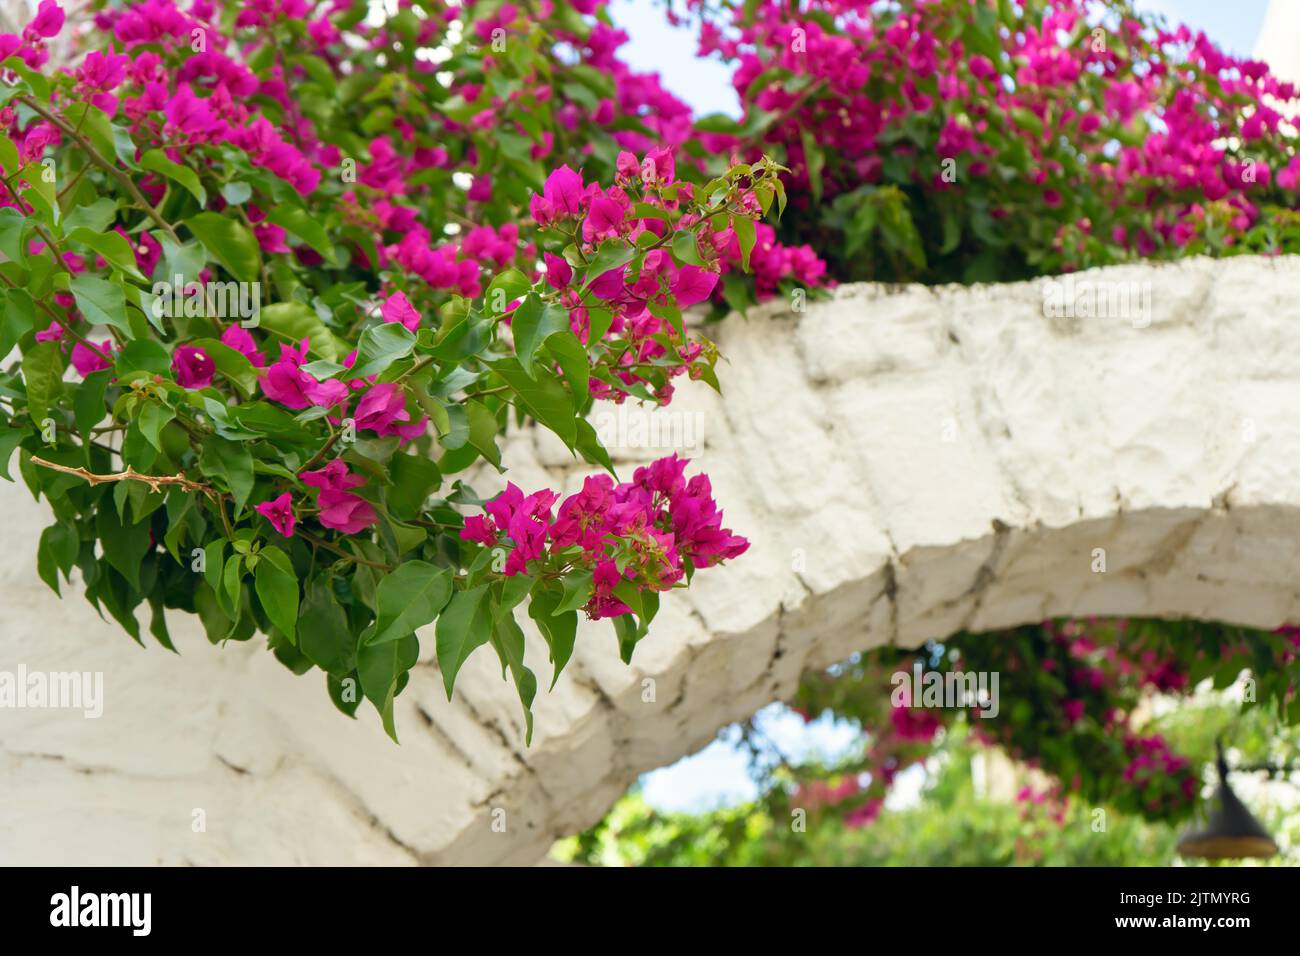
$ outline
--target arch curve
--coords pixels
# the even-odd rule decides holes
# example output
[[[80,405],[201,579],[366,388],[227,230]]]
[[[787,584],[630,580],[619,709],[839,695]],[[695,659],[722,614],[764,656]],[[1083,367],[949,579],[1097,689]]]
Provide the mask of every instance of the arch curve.
[[[731,526],[754,542],[748,555],[669,598],[629,669],[620,663],[608,625],[582,625],[573,661],[552,694],[538,694],[534,745],[525,749],[518,703],[488,654],[477,655],[459,676],[456,701],[446,702],[429,641],[397,708],[402,747],[391,746],[371,713],[351,722],[334,712],[316,680],[291,676],[258,646],[209,647],[198,628],[174,621],[179,656],[134,646],[74,594],[61,603],[37,580],[30,558],[47,516],[19,485],[0,488],[13,529],[0,564],[0,669],[102,671],[104,716],[92,721],[57,711],[0,710],[0,847],[13,863],[535,863],[554,838],[592,824],[639,774],[704,747],[720,728],[793,693],[801,673],[884,643],[912,646],[962,630],[993,630],[1056,616],[1115,615],[1195,617],[1269,628],[1300,617],[1300,280],[1296,259],[1243,258],[1118,267],[1060,280],[971,288],[852,286],[794,316],[773,305],[718,326],[725,399],[699,385],[681,388],[669,411],[703,427],[691,470],[708,471]],[[515,433],[502,451],[517,485],[574,488],[586,472],[538,433]],[[541,679],[549,673],[544,646],[530,633],[528,655]],[[666,452],[658,449],[622,454],[623,465]]]

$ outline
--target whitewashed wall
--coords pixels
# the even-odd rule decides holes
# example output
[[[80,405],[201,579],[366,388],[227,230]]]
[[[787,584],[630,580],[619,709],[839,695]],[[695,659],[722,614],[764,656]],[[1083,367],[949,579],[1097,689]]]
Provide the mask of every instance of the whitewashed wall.
[[[731,527],[753,538],[753,550],[730,568],[701,574],[690,592],[672,594],[630,669],[620,664],[609,624],[589,626],[555,694],[539,694],[535,743],[524,749],[518,704],[488,651],[471,661],[448,705],[427,639],[425,655],[398,707],[402,746],[389,743],[371,710],[352,722],[332,710],[319,674],[296,679],[256,646],[213,648],[186,621],[172,619],[180,654],[136,646],[74,593],[61,602],[37,580],[31,560],[44,515],[21,484],[0,487],[7,545],[0,553],[0,669],[102,671],[105,713],[96,721],[66,711],[0,709],[0,863],[530,863],[542,857],[553,838],[592,824],[638,774],[700,749],[723,726],[791,693],[801,672],[890,641],[910,646],[963,628],[988,629],[1069,614],[1191,615],[1265,627],[1300,618],[1300,279],[1296,260],[1237,259],[1115,269],[1079,276],[1072,288],[1046,281],[975,289],[849,287],[797,317],[776,307],[718,327],[726,398],[687,384],[672,407],[678,428],[704,427],[696,464],[710,473]],[[529,432],[515,435],[505,449],[511,479],[528,488],[581,482],[566,453]],[[1048,314],[1043,302],[1125,305],[1119,293],[1133,294],[1122,314],[1087,317]],[[534,640],[528,657],[544,683],[549,676],[544,648]],[[204,811],[206,832],[193,832],[194,811]]]

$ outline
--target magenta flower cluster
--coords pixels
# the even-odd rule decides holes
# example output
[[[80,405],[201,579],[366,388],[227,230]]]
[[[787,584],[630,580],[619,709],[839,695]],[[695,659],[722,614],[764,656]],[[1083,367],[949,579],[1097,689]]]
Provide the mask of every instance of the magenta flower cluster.
[[[579,492],[564,499],[553,516],[552,509],[559,496],[547,489],[526,496],[513,484],[485,505],[486,514],[467,517],[460,537],[488,547],[509,549],[503,572],[508,576],[539,571],[580,568],[593,573],[593,592],[585,610],[593,620],[630,613],[630,609],[614,592],[623,581],[631,582],[638,590],[664,591],[679,583],[690,570],[709,567],[744,554],[750,543],[721,525],[723,514],[718,510],[707,475],[683,476],[688,460],[672,455],[636,470],[631,482],[616,484],[605,474],[588,477]]]

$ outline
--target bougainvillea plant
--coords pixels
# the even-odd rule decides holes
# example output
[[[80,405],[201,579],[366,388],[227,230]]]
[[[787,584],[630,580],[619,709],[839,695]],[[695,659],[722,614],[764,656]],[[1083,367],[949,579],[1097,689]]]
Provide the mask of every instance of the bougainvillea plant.
[[[786,768],[793,783],[772,793],[783,804],[836,813],[851,827],[874,821],[898,773],[929,756],[942,730],[962,720],[975,738],[1048,775],[1053,787],[1027,796],[1052,799],[1059,810],[1070,795],[1152,820],[1179,821],[1191,814],[1201,796],[1199,762],[1173,751],[1161,735],[1149,727],[1152,695],[1188,696],[1206,679],[1222,690],[1248,674],[1238,702],[1243,709],[1263,708],[1275,723],[1300,726],[1300,696],[1296,690],[1300,629],[1288,626],[1274,633],[1196,621],[1120,620],[1054,621],[992,634],[961,634],[912,652],[889,648],[863,653],[828,672],[807,676],[794,705],[809,720],[828,712],[859,725],[866,736],[864,749],[839,765]],[[937,693],[934,700],[914,700],[915,687],[944,687],[950,674],[998,674],[996,707],[957,703]]]
[[[594,93],[635,79],[611,62],[599,70],[561,51],[600,42],[591,4],[537,4],[530,16],[510,4],[403,3],[395,15],[374,19],[368,3],[277,0],[247,4],[145,2],[101,5],[90,23],[68,24],[56,0],[45,0],[22,34],[0,35],[0,309],[0,354],[22,353],[0,377],[0,459],[18,449],[21,475],[57,518],[39,540],[38,571],[54,590],[78,568],[87,598],[141,641],[137,609],[149,605],[152,636],[171,648],[164,608],[196,614],[213,643],[265,634],[276,657],[294,672],[323,669],[335,705],[351,715],[367,697],[394,738],[393,703],[419,653],[415,630],[436,620],[437,655],[449,695],[466,656],[490,643],[519,690],[530,736],[536,682],[515,615],[525,598],[558,676],[573,649],[578,613],[613,620],[625,661],[655,614],[661,594],[748,547],[724,526],[705,475],[685,476],[685,460],[664,458],[620,482],[586,415],[596,399],[668,403],[680,378],[715,381],[716,348],[687,329],[681,311],[713,296],[721,271],[749,266],[760,217],[785,205],[780,166],[762,159],[694,184],[677,177],[672,149],[655,143],[655,123],[623,123],[636,153],[615,144],[605,158],[573,149],[574,165],[548,158],[556,141],[618,120]],[[608,471],[571,496],[514,487],[484,504],[461,478],[474,465],[503,467],[497,436],[526,418],[551,431],[577,456]],[[49,41],[68,29],[82,51],[70,63],[49,63]],[[565,115],[574,103],[589,103],[593,117]]]
[[[791,168],[791,214],[776,233],[787,242],[807,243],[828,261],[835,280],[1005,281],[1135,259],[1296,250],[1300,245],[1300,163],[1285,112],[1297,89],[1271,75],[1265,63],[1227,55],[1203,35],[1137,12],[1127,0],[805,0],[673,0],[672,9],[700,21],[700,52],[732,64],[742,117],[711,116],[697,124],[709,149],[746,155],[767,152]]]

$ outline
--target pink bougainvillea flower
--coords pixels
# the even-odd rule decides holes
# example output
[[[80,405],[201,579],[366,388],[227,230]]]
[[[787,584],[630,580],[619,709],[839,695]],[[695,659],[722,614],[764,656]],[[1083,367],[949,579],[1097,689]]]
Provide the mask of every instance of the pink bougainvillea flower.
[[[63,337],[65,330],[57,321],[53,321],[46,329],[36,333],[34,337],[37,342],[41,342],[58,341]]]
[[[292,409],[304,409],[312,406],[331,407],[348,397],[348,389],[346,383],[336,380],[320,381],[310,374],[301,370],[301,366],[307,362],[310,346],[308,340],[304,338],[297,348],[282,343],[280,358],[268,367],[261,381],[262,390],[267,397]]]
[[[851,828],[860,828],[865,826],[877,819],[883,807],[883,798],[870,798],[862,805],[846,814],[844,818],[845,826]]]
[[[75,72],[79,89],[85,93],[92,104],[111,117],[117,112],[118,98],[109,92],[122,83],[125,78],[129,57],[110,53],[106,54],[99,51],[93,51],[86,56],[82,64]]]
[[[287,232],[283,227],[267,222],[258,222],[253,227],[253,233],[261,249],[268,254],[285,254],[292,251],[287,243]]]
[[[613,596],[613,589],[625,578],[619,572],[614,561],[604,560],[596,564],[593,573],[593,596],[588,605],[588,612],[591,619],[597,620],[631,613],[631,609],[624,603]]]
[[[600,196],[592,200],[588,216],[583,225],[583,240],[592,244],[608,238],[615,238],[619,236],[624,222],[625,208],[615,200],[604,196]]]
[[[537,224],[544,227],[553,222],[556,216],[554,207],[540,195],[534,193],[530,198],[529,205],[530,213]]]
[[[573,278],[573,271],[570,265],[561,257],[545,251],[543,258],[546,269],[546,280],[551,287],[558,290],[567,287]]]
[[[76,79],[87,88],[106,91],[116,88],[125,79],[130,57],[96,50],[87,54],[81,65],[75,72]]]
[[[419,328],[420,314],[412,305],[404,294],[400,290],[385,300],[381,307],[381,314],[384,322],[399,322],[411,332],[417,332]]]
[[[274,529],[284,537],[292,537],[295,529],[295,518],[293,513],[292,502],[289,492],[284,492],[278,497],[270,501],[263,502],[253,506],[255,510],[269,521]]]
[[[657,148],[649,151],[642,162],[640,172],[642,180],[648,185],[655,186],[662,186],[669,185],[675,180],[675,164],[672,149]]]
[[[162,256],[162,246],[148,231],[143,231],[133,236],[128,234],[121,226],[116,226],[115,231],[130,243],[139,269],[147,277],[152,276],[155,269]]]
[[[539,559],[544,552],[548,529],[548,522],[545,518],[531,517],[523,510],[513,516],[506,530],[514,546],[507,559],[503,572],[507,576],[513,576],[527,572],[527,561]]]
[[[181,83],[172,97],[168,100],[165,111],[169,126],[188,137],[202,141],[217,138],[225,131],[226,125],[211,110],[207,99],[196,96],[187,83]]]
[[[495,544],[497,532],[493,523],[487,517],[480,515],[473,515],[465,518],[463,527],[460,533],[461,540],[471,541],[488,546]]]
[[[601,546],[606,528],[606,513],[613,502],[614,483],[610,477],[604,474],[586,477],[581,491],[565,500],[559,508],[557,519],[551,529],[552,538],[557,548],[563,548],[578,544],[591,553]]]
[[[405,442],[416,438],[426,430],[428,419],[422,416],[419,421],[411,422],[409,413],[406,408],[406,396],[401,386],[395,383],[381,383],[370,388],[359,401],[354,417],[357,429],[373,430],[381,436],[399,435]]]
[[[898,706],[891,708],[890,717],[894,732],[901,740],[910,741],[927,742],[933,739],[942,724],[939,717],[931,711],[923,708],[910,706]]]
[[[616,162],[616,176],[625,183],[636,178],[640,175],[640,164],[634,153],[624,150],[619,152]]]
[[[637,468],[633,474],[633,482],[652,492],[664,495],[671,499],[675,498],[685,490],[686,484],[684,472],[689,460],[675,454],[657,460],[648,465]]]
[[[221,342],[243,355],[257,368],[264,368],[266,363],[265,357],[260,353],[252,336],[246,329],[239,325],[231,325],[222,333]]]
[[[323,526],[349,534],[355,534],[376,523],[377,515],[372,505],[355,494],[328,489],[323,489],[318,496],[320,511],[317,516]]]
[[[350,473],[345,462],[341,459],[335,459],[323,468],[318,470],[300,472],[299,477],[306,485],[324,490],[345,491],[365,484],[365,478]]]
[[[37,14],[24,30],[24,38],[31,42],[40,39],[47,39],[57,36],[62,29],[65,21],[65,15],[64,11],[55,0],[42,0],[39,6]]]
[[[187,389],[205,388],[211,384],[216,370],[214,360],[200,349],[190,345],[179,345],[173,353],[172,367],[177,383]]]
[[[111,340],[105,340],[97,345],[98,352],[79,342],[74,344],[71,353],[71,362],[75,370],[84,378],[94,372],[110,368],[112,363],[108,360],[112,356],[113,344]]]
[[[350,534],[359,532],[377,521],[377,515],[371,504],[348,490],[365,485],[365,480],[362,476],[351,474],[342,459],[335,459],[322,469],[300,473],[299,478],[306,485],[320,489],[317,499],[320,510],[317,518],[323,526]]]
[[[678,270],[671,283],[671,289],[679,307],[684,308],[707,300],[718,282],[719,274],[691,265],[685,265]]]
[[[584,190],[582,176],[564,164],[549,175],[544,184],[543,197],[557,216],[561,217],[577,215],[581,210],[581,201]]]

